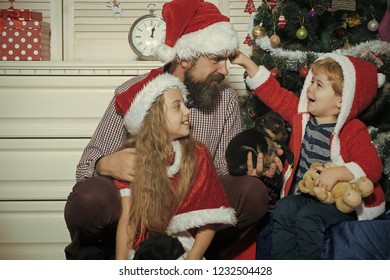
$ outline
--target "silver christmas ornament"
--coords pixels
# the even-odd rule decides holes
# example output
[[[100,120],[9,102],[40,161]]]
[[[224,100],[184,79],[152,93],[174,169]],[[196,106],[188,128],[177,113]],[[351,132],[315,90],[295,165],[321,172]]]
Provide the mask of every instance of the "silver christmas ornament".
[[[374,19],[370,20],[367,24],[368,31],[369,29],[372,32],[374,32],[378,30],[379,23],[378,22],[376,19]]]

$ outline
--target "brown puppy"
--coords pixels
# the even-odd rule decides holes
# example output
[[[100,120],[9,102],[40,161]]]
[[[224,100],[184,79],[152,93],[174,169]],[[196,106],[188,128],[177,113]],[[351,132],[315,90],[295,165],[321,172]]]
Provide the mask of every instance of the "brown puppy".
[[[285,122],[278,113],[270,111],[262,116],[258,117],[253,128],[245,130],[238,134],[230,141],[225,154],[229,172],[233,175],[239,176],[247,174],[247,158],[248,152],[252,152],[253,167],[256,167],[257,156],[259,153],[263,153],[264,159],[264,168],[267,169],[274,160],[277,150],[280,149],[286,150],[287,143],[290,133]]]

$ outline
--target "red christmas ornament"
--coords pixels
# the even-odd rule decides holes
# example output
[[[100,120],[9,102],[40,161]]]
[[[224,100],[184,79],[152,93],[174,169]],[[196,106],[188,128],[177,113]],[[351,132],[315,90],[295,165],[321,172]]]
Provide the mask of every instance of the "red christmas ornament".
[[[244,41],[243,44],[247,44],[248,46],[252,46],[253,45],[253,41],[250,36],[248,32],[247,36],[246,36]]]
[[[309,71],[309,68],[306,66],[302,67],[299,71],[299,76],[302,78],[306,78],[307,75]]]
[[[256,11],[256,8],[253,2],[253,0],[248,0],[244,10],[244,12],[246,12],[250,14],[251,14]]]
[[[285,17],[284,15],[280,15],[278,19],[278,27],[279,29],[283,29],[286,25],[288,21]]]
[[[271,11],[273,11],[276,5],[277,5],[276,0],[270,0],[268,4]]]
[[[276,68],[274,68],[271,70],[270,71],[271,76],[273,76],[276,80],[278,78],[280,74],[278,69]]]

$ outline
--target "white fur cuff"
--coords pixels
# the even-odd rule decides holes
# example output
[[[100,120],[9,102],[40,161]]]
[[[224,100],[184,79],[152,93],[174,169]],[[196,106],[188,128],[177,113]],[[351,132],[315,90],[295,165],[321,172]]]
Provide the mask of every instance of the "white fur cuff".
[[[251,90],[253,90],[257,88],[269,79],[270,75],[270,71],[265,68],[264,66],[260,65],[259,67],[259,71],[251,78],[248,76],[246,79],[246,83]]]

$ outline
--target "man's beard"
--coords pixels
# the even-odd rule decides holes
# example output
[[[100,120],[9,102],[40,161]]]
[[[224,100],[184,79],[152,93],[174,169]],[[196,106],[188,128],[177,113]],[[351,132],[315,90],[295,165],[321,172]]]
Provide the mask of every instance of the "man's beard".
[[[194,69],[192,68],[185,72],[184,83],[190,93],[188,97],[189,101],[197,108],[202,111],[209,111],[214,109],[219,101],[219,97],[221,88],[221,83],[225,78],[223,74],[215,74],[202,81],[197,81],[195,77],[192,74]]]

